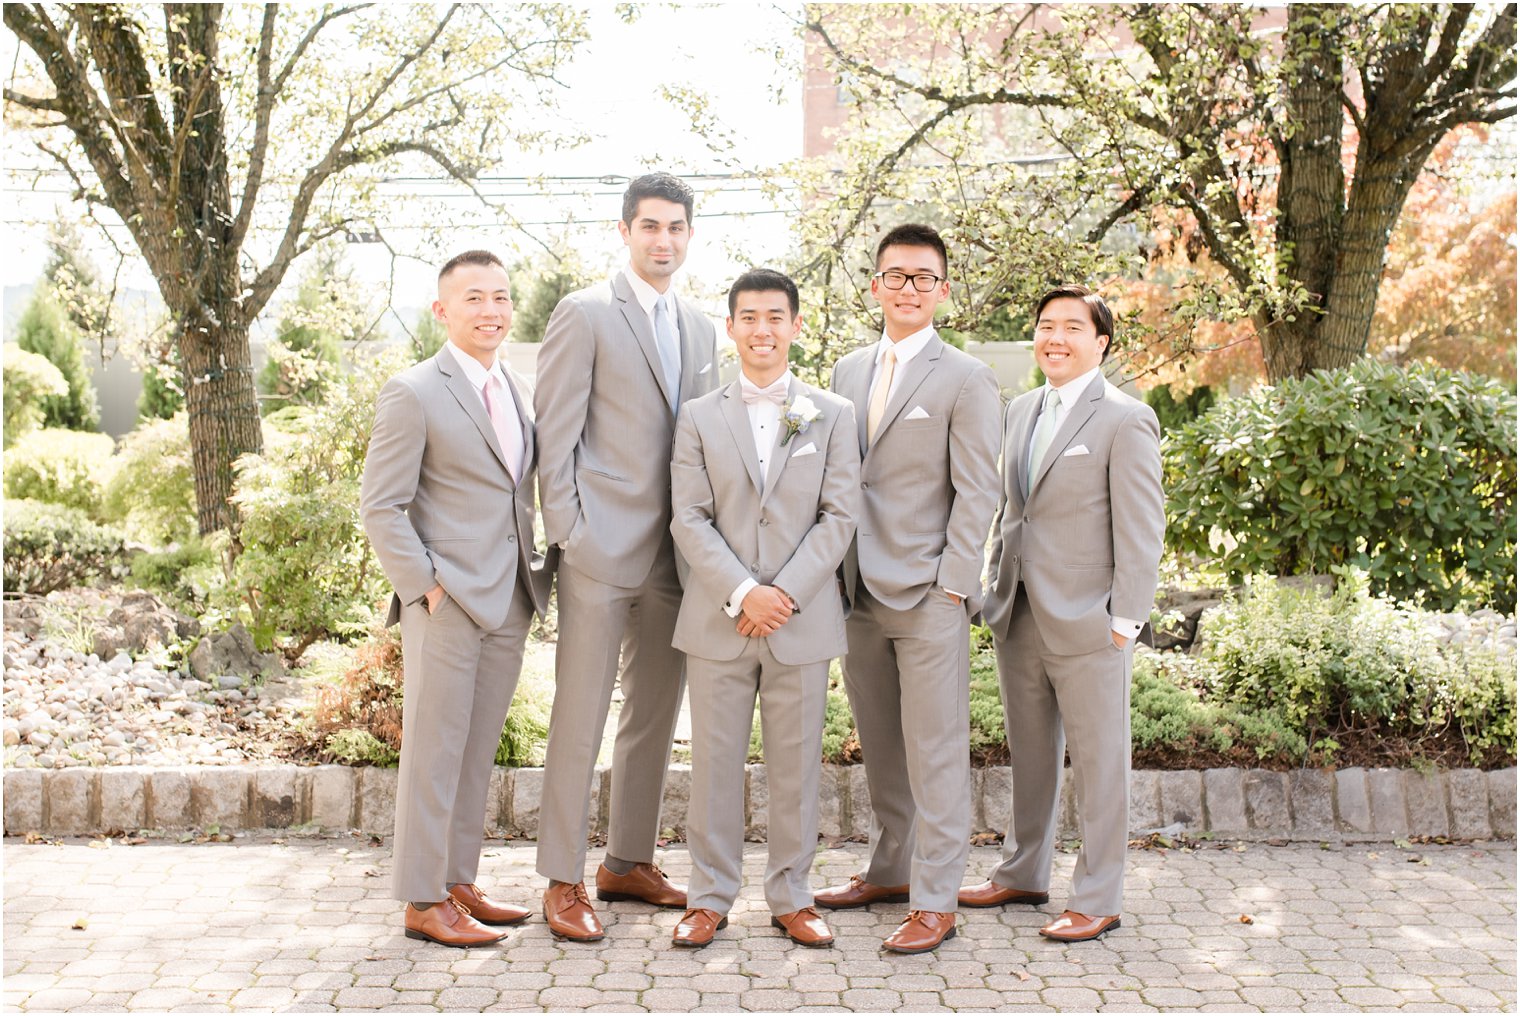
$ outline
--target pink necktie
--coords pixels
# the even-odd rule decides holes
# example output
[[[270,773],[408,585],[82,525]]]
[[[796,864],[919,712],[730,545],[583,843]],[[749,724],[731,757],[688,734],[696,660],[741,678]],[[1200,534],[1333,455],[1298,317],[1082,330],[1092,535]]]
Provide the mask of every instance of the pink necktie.
[[[482,388],[482,397],[500,447],[505,457],[509,470],[515,482],[520,478],[524,450],[519,421],[513,411],[510,400],[501,392],[502,382],[499,376],[493,373]],[[498,394],[493,399],[493,390]]]

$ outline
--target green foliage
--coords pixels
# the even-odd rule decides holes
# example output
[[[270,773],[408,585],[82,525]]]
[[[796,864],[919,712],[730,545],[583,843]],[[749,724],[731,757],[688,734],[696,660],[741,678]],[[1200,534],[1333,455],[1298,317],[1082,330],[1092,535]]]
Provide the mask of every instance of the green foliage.
[[[192,538],[161,551],[152,551],[135,554],[130,561],[131,580],[138,586],[161,595],[179,606],[197,612],[208,604],[214,591],[220,588],[225,580],[221,554],[214,545],[197,538]]]
[[[277,647],[293,662],[316,638],[357,635],[365,631],[387,586],[359,518],[359,488],[378,389],[399,365],[388,357],[354,374],[320,406],[297,416],[302,428],[285,441],[272,442],[264,455],[240,458],[233,499],[242,521],[236,536],[242,545],[226,595],[247,612],[250,632],[261,649]]]
[[[547,744],[554,685],[549,681],[533,680],[535,675],[524,669],[514,694],[495,757],[496,764],[513,767],[542,765]]]
[[[1002,703],[993,639],[988,628],[977,627],[972,629],[970,685],[969,692],[970,744],[972,758],[983,756],[1005,744],[1005,715]]]
[[[1184,756],[1207,751],[1226,753],[1242,748],[1254,752],[1258,759],[1303,759],[1307,752],[1307,740],[1275,709],[1247,710],[1228,700],[1206,700],[1199,690],[1198,665],[1186,654],[1141,652],[1135,655],[1131,693],[1131,737],[1135,748],[1164,748]]]
[[[101,518],[106,488],[114,467],[112,459],[114,441],[106,434],[48,428],[28,434],[8,451],[4,469],[4,491],[7,498],[26,498],[77,508],[95,518]]]
[[[447,340],[447,329],[433,315],[430,309],[424,309],[418,316],[416,323],[410,335],[410,344],[413,360],[419,362],[436,354]]]
[[[370,765],[388,768],[399,764],[400,751],[381,741],[368,731],[357,728],[346,728],[328,735],[324,748],[338,762],[350,765]]]
[[[1202,384],[1178,398],[1169,384],[1155,385],[1144,393],[1144,401],[1155,411],[1163,433],[1169,433],[1196,419],[1219,400],[1211,387]]]
[[[39,285],[16,327],[16,343],[22,350],[43,356],[57,368],[65,380],[68,389],[64,394],[44,396],[41,401],[45,426],[81,430],[95,430],[99,425],[99,412],[95,392],[85,360],[79,331],[61,305],[52,285],[45,281]]]
[[[511,342],[540,343],[549,319],[555,307],[563,297],[590,284],[595,279],[572,252],[563,251],[520,262],[513,266],[510,276],[515,298]]]
[[[4,354],[3,380],[4,424],[4,447],[9,448],[16,440],[40,427],[45,415],[43,407],[45,399],[67,394],[69,384],[60,371],[46,358],[34,353],[27,352],[13,345],[7,345]]]
[[[319,404],[337,380],[342,346],[361,338],[372,316],[357,296],[362,290],[343,261],[341,247],[330,245],[319,248],[300,281],[294,298],[284,309],[258,381],[261,394],[261,411],[266,413],[294,405]]]
[[[184,382],[180,356],[177,345],[166,336],[161,334],[149,339],[138,355],[143,380],[137,403],[138,418],[140,422],[152,419],[168,419],[183,411],[185,404]]]
[[[1494,380],[1422,365],[1401,369],[1364,360],[1347,369],[1321,372],[1218,404],[1164,440],[1169,542],[1174,550],[1206,559],[1213,557],[1235,578],[1262,571],[1286,575],[1327,571],[1340,564],[1367,570],[1374,590],[1398,597],[1423,596],[1434,605],[1485,604],[1510,611],[1516,600],[1516,399]]]
[[[132,538],[157,545],[187,540],[197,532],[193,465],[190,449],[187,418],[181,413],[169,419],[146,421],[124,437],[116,456],[116,468],[105,491],[105,507],[108,517],[121,524]]]
[[[97,525],[81,510],[63,505],[14,498],[6,502],[3,539],[3,583],[6,592],[26,592],[40,595],[82,583],[97,576],[109,574],[121,555],[123,542],[120,533],[109,527]]]
[[[1243,592],[1203,618],[1194,654],[1210,698],[1258,713],[1279,712],[1291,728],[1311,740],[1324,733],[1371,728],[1402,736],[1421,737],[1456,723],[1475,761],[1496,744],[1513,746],[1515,726],[1515,661],[1499,661],[1491,651],[1445,647],[1430,629],[1420,609],[1370,595],[1364,575],[1342,569],[1335,593],[1327,594],[1317,585],[1294,587],[1270,577],[1254,577]]]

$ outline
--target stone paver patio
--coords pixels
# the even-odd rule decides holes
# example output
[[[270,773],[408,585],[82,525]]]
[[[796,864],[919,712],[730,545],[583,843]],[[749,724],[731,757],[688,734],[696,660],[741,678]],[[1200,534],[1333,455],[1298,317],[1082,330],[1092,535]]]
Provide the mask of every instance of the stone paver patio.
[[[459,951],[403,938],[398,905],[387,898],[390,848],[362,839],[254,838],[228,844],[4,843],[4,1004],[8,1010],[455,1010],[778,1011],[1267,1010],[1497,1010],[1516,1005],[1516,851],[1511,842],[1445,846],[1212,844],[1195,852],[1132,850],[1124,927],[1098,942],[1066,947],[1044,941],[1035,931],[1061,904],[1074,854],[1059,853],[1055,896],[1048,907],[962,912],[959,935],[930,956],[894,956],[878,946],[907,910],[899,904],[828,915],[838,940],[833,950],[795,948],[771,928],[759,891],[764,847],[747,846],[744,895],[714,946],[695,952],[673,950],[668,937],[680,913],[631,904],[600,905],[609,936],[595,945],[558,944],[537,917],[495,949]],[[535,903],[542,884],[532,871],[532,843],[489,843],[479,881],[501,899]],[[818,851],[816,886],[858,870],[865,848],[851,843]],[[659,859],[675,878],[690,871],[684,847],[671,847]],[[972,851],[972,876],[989,871],[997,851],[983,846]]]

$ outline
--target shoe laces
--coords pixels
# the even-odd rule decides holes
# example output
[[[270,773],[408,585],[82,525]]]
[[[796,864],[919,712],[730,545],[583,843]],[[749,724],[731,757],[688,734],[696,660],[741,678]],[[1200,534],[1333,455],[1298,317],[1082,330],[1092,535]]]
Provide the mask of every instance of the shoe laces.
[[[571,894],[574,900],[583,904],[590,905],[587,891],[583,882],[578,882],[573,885],[571,889]]]
[[[472,916],[469,908],[451,895],[448,895],[445,902],[452,905],[459,913],[468,918]]]

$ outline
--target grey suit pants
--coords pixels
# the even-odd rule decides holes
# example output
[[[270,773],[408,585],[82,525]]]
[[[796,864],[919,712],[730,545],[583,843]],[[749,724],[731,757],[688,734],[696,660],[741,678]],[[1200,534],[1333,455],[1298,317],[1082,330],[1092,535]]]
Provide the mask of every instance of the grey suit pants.
[[[590,789],[615,683],[621,682],[623,697],[614,746],[607,854],[631,862],[652,862],[663,792],[684,685],[684,655],[671,646],[681,595],[672,551],[663,551],[642,586],[628,589],[603,583],[561,561],[558,573],[559,638],[555,666],[556,685],[546,756],[536,860],[537,872],[551,880],[574,883],[584,880]]]
[[[692,786],[688,816],[688,841],[692,862],[688,906],[727,914],[740,890],[744,827],[745,767],[757,694],[760,706],[768,798],[767,819],[768,858],[764,884],[766,901],[774,915],[788,914],[814,904],[808,877],[817,846],[819,773],[829,663],[788,666],[775,661],[765,639],[752,639],[737,660],[721,662],[687,657],[688,683],[692,709]]]
[[[1110,644],[1094,652],[1070,656],[1054,655],[1044,643],[1022,590],[1015,603],[1007,640],[995,640],[1006,731],[1012,758],[1012,827],[1005,839],[1002,862],[990,878],[1000,886],[1042,892],[1049,887],[1065,752],[1070,749],[1082,845],[1076,860],[1067,909],[1092,916],[1121,914],[1128,833],[1128,781],[1130,769],[1130,685],[1133,645],[1122,650]]]
[[[404,676],[402,745],[397,793],[393,865],[393,897],[402,900],[420,902],[444,900],[448,883],[475,883],[483,838],[485,805],[495,756],[520,671],[532,613],[531,597],[518,585],[506,623],[496,631],[482,631],[453,599],[445,595],[432,615],[419,603],[403,606],[401,616]]]
[[[913,609],[900,612],[877,601],[862,585],[847,626],[849,652],[843,661],[845,684],[861,742],[872,809],[869,862],[863,876],[871,884],[889,886],[909,884],[911,909],[953,913],[969,853],[971,810],[969,751],[969,619],[964,604],[956,605],[941,589],[934,589]]]

